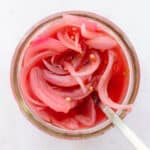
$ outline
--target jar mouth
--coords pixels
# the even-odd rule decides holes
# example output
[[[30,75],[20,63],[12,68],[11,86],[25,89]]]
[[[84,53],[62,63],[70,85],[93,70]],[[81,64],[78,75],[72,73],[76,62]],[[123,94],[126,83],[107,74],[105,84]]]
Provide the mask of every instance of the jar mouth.
[[[14,55],[12,59],[10,76],[11,80],[11,85],[13,93],[21,110],[23,113],[29,120],[31,122],[37,127],[49,134],[59,137],[68,138],[76,138],[89,137],[95,135],[102,134],[112,126],[111,122],[108,120],[102,122],[94,127],[86,129],[76,130],[69,130],[60,128],[53,125],[49,123],[47,123],[41,120],[35,116],[25,103],[21,95],[17,77],[19,68],[21,63],[20,63],[23,56],[23,51],[28,44],[31,39],[35,36],[37,32],[51,22],[62,17],[62,14],[69,14],[76,15],[89,18],[98,22],[103,25],[103,27],[107,29],[112,36],[116,39],[121,46],[127,58],[128,64],[129,62],[130,76],[129,87],[127,93],[127,94],[123,101],[124,104],[129,104],[134,103],[138,90],[140,78],[140,69],[138,59],[134,48],[129,40],[120,28],[118,27],[113,23],[107,19],[101,16],[94,13],[83,11],[67,11],[63,12],[57,13],[46,18],[37,23],[36,25],[32,27],[30,31],[24,36],[17,47]],[[118,111],[117,113],[122,119],[126,116],[126,112],[124,111]]]

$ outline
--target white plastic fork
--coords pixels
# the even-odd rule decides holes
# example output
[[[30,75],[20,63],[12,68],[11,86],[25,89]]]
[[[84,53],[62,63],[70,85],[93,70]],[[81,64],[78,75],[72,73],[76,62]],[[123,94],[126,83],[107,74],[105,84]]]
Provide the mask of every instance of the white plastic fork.
[[[126,125],[114,111],[110,108],[101,104],[100,103],[100,107],[102,110],[113,124],[118,128],[129,141],[135,148],[137,150],[150,150],[142,141],[130,128]]]

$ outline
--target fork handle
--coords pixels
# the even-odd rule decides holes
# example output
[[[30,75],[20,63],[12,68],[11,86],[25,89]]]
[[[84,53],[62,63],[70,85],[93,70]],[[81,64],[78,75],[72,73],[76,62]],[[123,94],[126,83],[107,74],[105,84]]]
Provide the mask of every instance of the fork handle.
[[[110,108],[109,107],[100,105],[100,107],[109,119],[122,133],[129,141],[135,148],[137,150],[149,150],[149,149],[142,141],[138,136],[137,138],[137,135],[123,122],[118,115],[117,116],[115,112],[114,114],[114,111]]]

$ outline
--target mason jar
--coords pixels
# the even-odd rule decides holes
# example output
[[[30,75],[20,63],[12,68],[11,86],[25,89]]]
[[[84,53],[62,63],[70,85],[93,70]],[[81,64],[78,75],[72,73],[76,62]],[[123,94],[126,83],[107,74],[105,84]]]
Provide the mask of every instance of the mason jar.
[[[74,139],[78,139],[90,137],[103,134],[114,125],[107,119],[104,121],[93,127],[86,129],[75,130],[63,129],[55,126],[55,125],[45,122],[39,118],[34,114],[32,112],[26,104],[21,94],[20,87],[18,80],[18,75],[21,68],[24,53],[29,42],[36,37],[36,35],[42,31],[44,29],[51,23],[56,20],[61,18],[63,14],[68,14],[80,16],[88,18],[96,21],[100,23],[107,31],[110,34],[115,38],[120,45],[125,55],[128,62],[130,71],[129,84],[128,88],[127,93],[122,102],[124,104],[130,104],[134,103],[138,90],[140,78],[140,71],[138,59],[134,48],[129,40],[123,31],[117,26],[109,20],[97,14],[89,12],[83,11],[68,11],[64,12],[60,12],[49,16],[34,25],[25,35],[21,40],[18,45],[16,49],[15,53],[12,59],[10,76],[11,80],[11,84],[12,90],[19,107],[21,111],[33,125],[40,129],[48,134],[61,138]],[[125,111],[117,111],[116,113],[123,119],[127,114]]]

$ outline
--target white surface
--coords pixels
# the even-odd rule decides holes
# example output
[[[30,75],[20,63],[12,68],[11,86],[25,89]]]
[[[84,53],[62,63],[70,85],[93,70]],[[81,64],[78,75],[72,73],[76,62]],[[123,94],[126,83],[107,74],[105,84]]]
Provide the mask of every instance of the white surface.
[[[16,103],[15,102],[11,92],[9,78],[9,72],[12,55],[18,42],[25,32],[35,23],[42,18],[58,11],[79,9],[84,10],[93,11],[102,15],[110,19],[121,27],[125,32],[133,43],[137,51],[139,57],[141,68],[141,81],[139,93],[133,111],[125,120],[125,121],[144,141],[150,147],[150,98],[150,27],[150,20],[149,16],[150,12],[150,0],[85,0],[37,0],[1,0],[0,9],[0,77],[0,146],[0,150],[61,150],[108,150],[113,149],[120,150],[132,150],[133,148],[115,127],[102,136],[82,141],[69,141],[53,138],[38,130],[28,122],[20,112]]]

